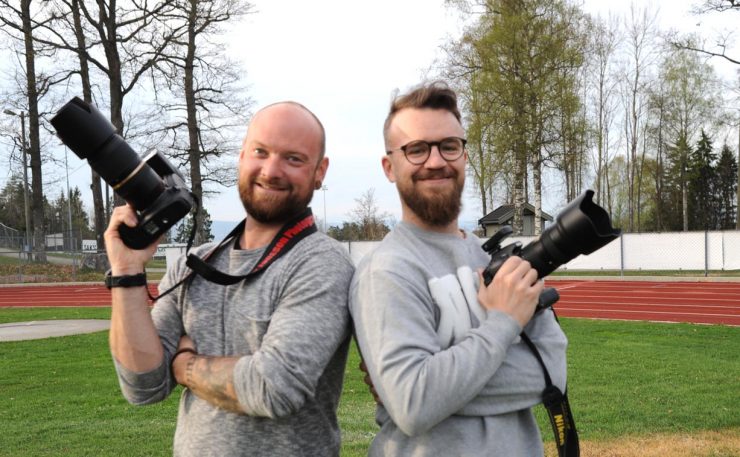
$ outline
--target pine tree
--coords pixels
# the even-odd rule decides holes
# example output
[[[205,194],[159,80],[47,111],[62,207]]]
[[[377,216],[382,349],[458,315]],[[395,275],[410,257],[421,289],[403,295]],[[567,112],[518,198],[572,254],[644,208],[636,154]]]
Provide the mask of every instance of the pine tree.
[[[694,230],[715,228],[717,224],[716,211],[716,198],[713,192],[715,187],[715,174],[714,163],[716,159],[713,149],[712,141],[702,128],[700,138],[695,149],[689,154],[688,173],[688,185],[689,197],[688,201],[689,211],[689,228]]]
[[[734,153],[726,143],[721,150],[719,159],[716,168],[716,176],[714,193],[717,197],[717,218],[718,224],[716,228],[721,229],[734,229],[736,224],[737,202],[735,201],[738,183],[738,165]]]
[[[190,213],[185,220],[178,225],[173,241],[181,243],[188,243],[192,231],[193,223],[193,213]],[[203,236],[202,241],[205,243],[213,240],[214,236],[211,231],[212,220],[208,211],[204,208],[200,208],[202,215],[202,226],[199,231]]]

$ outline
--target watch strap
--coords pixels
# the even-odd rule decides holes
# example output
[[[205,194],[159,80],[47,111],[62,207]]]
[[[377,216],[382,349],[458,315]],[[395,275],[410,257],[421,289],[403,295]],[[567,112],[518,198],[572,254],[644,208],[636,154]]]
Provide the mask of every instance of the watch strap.
[[[113,276],[111,270],[108,270],[105,275],[105,284],[108,289],[115,287],[121,287],[125,288],[132,287],[146,286],[147,282],[146,273],[144,272],[133,275],[127,275]]]

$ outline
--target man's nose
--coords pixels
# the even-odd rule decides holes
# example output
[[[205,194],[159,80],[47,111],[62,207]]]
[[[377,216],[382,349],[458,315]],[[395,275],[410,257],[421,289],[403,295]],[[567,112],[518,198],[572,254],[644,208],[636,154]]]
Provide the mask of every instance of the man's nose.
[[[272,178],[273,177],[281,176],[282,174],[281,158],[275,154],[271,154],[263,161],[261,169],[261,174],[266,177]]]
[[[441,168],[445,167],[447,163],[442,156],[439,149],[439,145],[431,145],[430,148],[429,156],[424,165],[425,167],[430,168]]]

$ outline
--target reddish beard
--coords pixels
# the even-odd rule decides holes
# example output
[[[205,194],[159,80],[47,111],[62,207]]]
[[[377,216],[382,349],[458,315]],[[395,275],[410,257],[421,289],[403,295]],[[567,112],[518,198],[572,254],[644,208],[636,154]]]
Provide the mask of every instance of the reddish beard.
[[[452,168],[428,171],[423,169],[412,175],[410,180],[398,181],[398,188],[401,199],[421,220],[430,225],[438,227],[445,226],[454,221],[458,217],[461,210],[461,199],[464,183],[460,178],[458,171]],[[426,190],[427,195],[417,189],[415,184],[426,179],[439,179],[442,178],[452,178],[453,187],[446,186],[434,191]]]
[[[305,210],[311,201],[314,189],[310,188],[306,195],[300,195],[292,184],[284,180],[276,179],[266,182],[257,178],[245,180],[240,180],[238,185],[240,198],[248,216],[264,224],[283,223]],[[266,185],[286,190],[284,194],[278,196],[258,195],[254,193],[255,186]]]

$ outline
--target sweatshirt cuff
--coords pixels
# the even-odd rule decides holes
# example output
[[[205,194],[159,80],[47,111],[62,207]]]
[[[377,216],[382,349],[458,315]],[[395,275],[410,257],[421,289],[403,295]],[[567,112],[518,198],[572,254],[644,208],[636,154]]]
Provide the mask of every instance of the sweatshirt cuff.
[[[487,327],[487,335],[497,344],[505,348],[512,344],[519,336],[523,329],[515,319],[509,315],[501,311],[495,310],[488,310],[486,316],[486,320],[481,323],[481,325]]]
[[[166,382],[167,372],[168,372],[166,363],[164,361],[156,368],[150,371],[141,373],[130,370],[122,365],[113,357],[115,368],[119,376],[121,383],[131,387],[135,387],[140,390],[154,390],[161,387]]]

